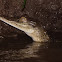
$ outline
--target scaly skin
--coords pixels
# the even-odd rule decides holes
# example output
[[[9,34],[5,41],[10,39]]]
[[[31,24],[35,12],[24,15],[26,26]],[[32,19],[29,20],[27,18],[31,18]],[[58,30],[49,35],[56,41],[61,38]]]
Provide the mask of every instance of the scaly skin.
[[[8,20],[2,17],[0,17],[0,20],[16,28],[23,31],[35,41],[38,42],[44,42],[49,40],[49,38],[45,31],[43,30],[45,29],[35,26],[37,27],[32,27],[34,26],[30,25],[30,21],[29,23],[28,21],[25,17],[21,17],[19,21],[17,22]]]

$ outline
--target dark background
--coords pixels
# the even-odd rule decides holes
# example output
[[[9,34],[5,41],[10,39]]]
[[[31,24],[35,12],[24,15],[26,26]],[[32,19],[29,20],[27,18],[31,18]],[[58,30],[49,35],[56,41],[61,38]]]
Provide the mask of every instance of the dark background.
[[[12,27],[6,24],[1,21],[0,22],[0,61],[3,62],[35,62],[33,61],[38,62],[62,62],[62,0],[27,0],[26,5],[23,11],[21,10],[24,8],[22,8],[24,1],[22,0],[0,0],[0,16],[4,17],[10,20],[15,20],[16,18],[16,20],[22,16],[22,15],[26,14],[30,17],[34,19],[37,19],[38,22],[40,22],[40,26],[41,24],[48,33],[51,38],[51,41],[50,41],[46,43],[41,43],[40,49],[36,49],[32,51],[39,50],[36,53],[36,55],[38,55],[41,57],[34,57],[33,59],[33,55],[31,58],[29,52],[28,54],[24,53],[29,49],[32,53],[31,48],[32,50],[34,46],[32,46],[36,44],[35,43],[33,44],[32,45],[33,41],[33,40],[23,32]],[[28,45],[29,45],[32,44],[30,47],[30,49],[25,47]],[[19,53],[21,52],[22,49],[23,51],[23,53]],[[28,56],[27,60],[26,57],[26,56]],[[37,48],[36,46],[35,48]],[[23,55],[23,59],[22,57]]]

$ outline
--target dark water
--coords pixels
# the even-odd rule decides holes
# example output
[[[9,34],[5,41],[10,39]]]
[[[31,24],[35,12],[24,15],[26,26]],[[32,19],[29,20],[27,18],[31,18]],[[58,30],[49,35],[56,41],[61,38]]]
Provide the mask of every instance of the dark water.
[[[0,62],[62,62],[62,41],[61,36],[62,38],[62,33],[51,33],[51,37],[50,35],[51,39],[51,40],[45,43],[39,43],[33,42],[31,38],[26,35],[19,35],[16,37],[12,37],[2,38],[4,37],[0,36]]]

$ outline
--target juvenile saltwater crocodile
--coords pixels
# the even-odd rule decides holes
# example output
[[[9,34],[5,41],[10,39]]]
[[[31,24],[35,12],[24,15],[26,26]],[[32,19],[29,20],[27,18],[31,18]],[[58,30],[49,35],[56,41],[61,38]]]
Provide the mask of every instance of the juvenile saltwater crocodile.
[[[23,31],[35,41],[38,42],[44,42],[49,40],[49,38],[45,31],[44,31],[43,27],[38,26],[39,23],[33,22],[32,20],[28,20],[28,18],[24,17],[22,17],[18,20],[20,21],[15,21],[7,20],[6,18],[2,17],[0,17],[0,20],[18,29]]]

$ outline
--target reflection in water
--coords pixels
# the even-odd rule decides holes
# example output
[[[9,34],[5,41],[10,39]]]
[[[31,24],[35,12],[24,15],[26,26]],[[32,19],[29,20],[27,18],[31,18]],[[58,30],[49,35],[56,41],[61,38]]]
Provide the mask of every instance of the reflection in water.
[[[33,42],[33,43],[27,46],[27,48],[20,50],[20,54],[22,54],[21,58],[27,58],[34,57],[38,57],[40,56],[36,53],[39,51],[41,45],[42,46],[45,44],[43,43]]]
[[[39,52],[39,50],[42,50],[42,52],[45,47],[48,47],[45,45],[45,43],[37,43],[37,42],[32,42],[27,45],[27,43],[25,43],[22,41],[23,43],[21,43],[21,39],[18,38],[20,40],[16,40],[16,41],[13,39],[12,38],[9,39],[7,38],[6,40],[4,40],[0,43],[0,61],[3,61],[4,62],[5,60],[8,61],[9,60],[9,62],[11,62],[11,61],[22,61],[21,59],[23,59],[23,62],[25,59],[29,59],[30,58],[31,59],[31,58],[34,58],[32,61],[35,61],[35,58],[36,58],[36,61],[39,60],[38,58],[40,58],[40,54],[38,53]],[[44,53],[42,54],[42,58]],[[8,41],[10,41],[8,42]],[[1,45],[1,44],[3,44]],[[26,46],[24,47],[24,46]],[[1,47],[3,47],[1,48]],[[8,39],[8,40],[7,39]],[[5,42],[6,41],[6,42]],[[15,42],[14,41],[15,41]],[[20,42],[19,42],[20,41]],[[3,42],[3,43],[2,42]],[[18,42],[19,42],[19,43]],[[26,44],[26,45],[25,45]],[[2,46],[3,45],[3,46]],[[23,48],[22,47],[23,47]],[[14,48],[15,48],[15,49]]]
[[[53,39],[49,42],[41,43],[31,42],[33,41],[29,38],[28,40],[28,37],[23,35],[21,37],[19,36],[16,38],[12,38],[14,37],[8,38],[6,39],[1,36],[0,39],[1,43],[0,41],[0,62],[62,62],[62,39],[60,39],[62,36],[61,37],[62,33],[61,35],[55,36],[53,34],[54,38],[51,38]]]

